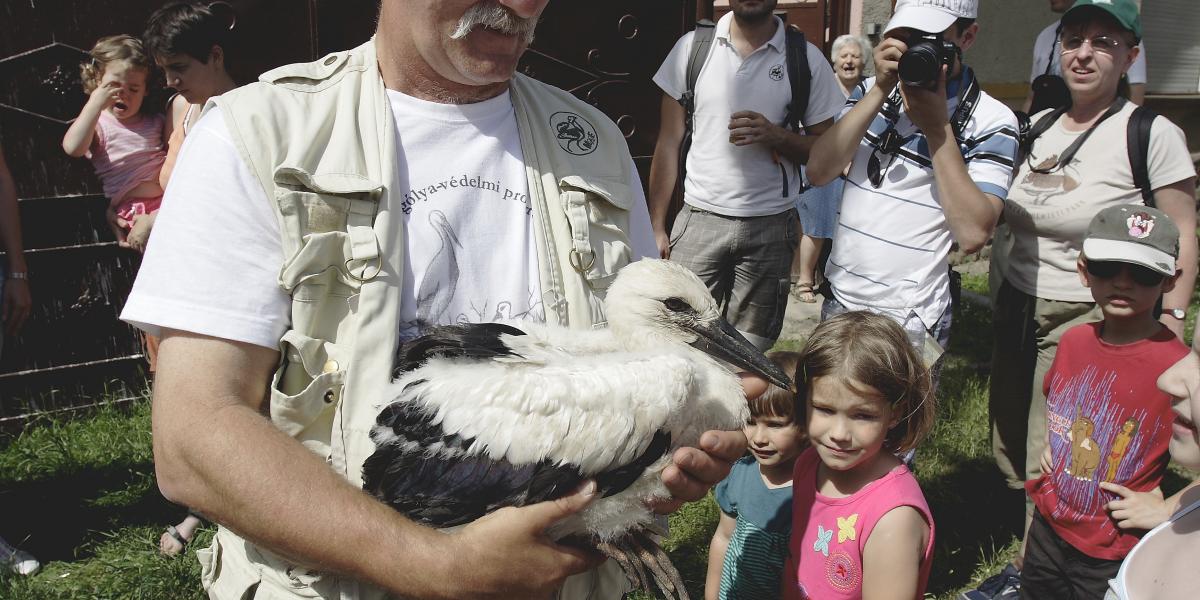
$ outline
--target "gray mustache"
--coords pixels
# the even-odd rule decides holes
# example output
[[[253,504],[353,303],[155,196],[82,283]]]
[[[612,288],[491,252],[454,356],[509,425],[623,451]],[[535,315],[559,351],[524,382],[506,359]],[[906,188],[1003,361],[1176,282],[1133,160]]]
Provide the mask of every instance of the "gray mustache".
[[[472,5],[461,17],[455,30],[451,35],[451,39],[462,39],[478,26],[484,26],[508,35],[518,35],[526,45],[532,42],[537,23],[537,19],[528,19],[520,17],[494,0],[493,1]]]

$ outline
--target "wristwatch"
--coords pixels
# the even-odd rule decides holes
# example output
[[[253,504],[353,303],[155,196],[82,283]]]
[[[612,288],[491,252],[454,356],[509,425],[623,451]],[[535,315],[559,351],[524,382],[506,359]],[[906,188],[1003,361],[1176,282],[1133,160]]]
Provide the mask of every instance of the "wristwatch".
[[[24,271],[14,271],[6,273],[6,277],[9,279],[20,280],[28,280],[29,278],[28,273]]]
[[[1177,308],[1168,309],[1163,307],[1162,314],[1167,315],[1179,320],[1185,320],[1187,313],[1185,309]]]

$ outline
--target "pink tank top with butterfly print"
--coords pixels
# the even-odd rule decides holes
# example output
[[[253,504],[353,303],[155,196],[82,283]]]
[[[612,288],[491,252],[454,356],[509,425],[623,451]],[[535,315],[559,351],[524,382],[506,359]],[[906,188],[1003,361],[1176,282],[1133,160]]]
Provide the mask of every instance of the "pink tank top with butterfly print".
[[[863,570],[863,553],[868,539],[878,521],[892,509],[908,505],[919,511],[930,525],[929,540],[921,561],[919,586],[914,598],[922,598],[929,577],[934,544],[933,520],[922,492],[913,474],[902,464],[852,495],[840,498],[826,497],[816,492],[816,480],[819,458],[815,450],[810,448],[797,459],[793,479],[793,524],[789,547],[789,558],[785,566],[782,596],[785,600],[853,600],[862,598]]]

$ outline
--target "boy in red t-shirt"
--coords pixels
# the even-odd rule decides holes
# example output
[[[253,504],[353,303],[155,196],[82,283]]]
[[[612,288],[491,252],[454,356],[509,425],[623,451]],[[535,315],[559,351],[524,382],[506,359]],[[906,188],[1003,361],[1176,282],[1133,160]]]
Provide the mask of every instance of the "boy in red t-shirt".
[[[1157,377],[1189,351],[1186,346],[1154,317],[1154,307],[1162,294],[1172,290],[1178,277],[1179,228],[1163,212],[1140,205],[1113,206],[1098,213],[1089,225],[1078,264],[1079,275],[1103,313],[1104,321],[1076,326],[1064,334],[1044,383],[1047,402],[1047,446],[1042,458],[1043,475],[1025,485],[1036,509],[1029,532],[1021,585],[1021,599],[1103,599],[1108,583],[1141,534],[1122,530],[1109,512],[1126,499],[1108,491],[1120,488],[1127,496],[1145,492],[1139,501],[1162,500],[1154,493],[1166,471],[1173,416],[1170,397],[1156,388]]]

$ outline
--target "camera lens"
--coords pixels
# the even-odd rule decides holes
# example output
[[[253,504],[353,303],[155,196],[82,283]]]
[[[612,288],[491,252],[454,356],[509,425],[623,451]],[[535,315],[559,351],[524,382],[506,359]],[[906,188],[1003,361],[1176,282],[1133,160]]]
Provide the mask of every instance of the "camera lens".
[[[936,85],[941,67],[941,62],[938,50],[932,43],[923,42],[912,46],[901,56],[898,66],[898,74],[901,81],[906,84],[912,86],[930,87]]]

